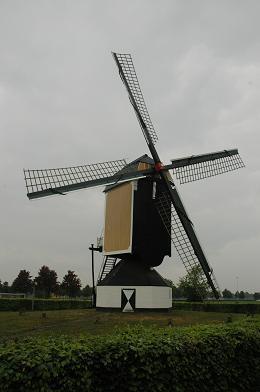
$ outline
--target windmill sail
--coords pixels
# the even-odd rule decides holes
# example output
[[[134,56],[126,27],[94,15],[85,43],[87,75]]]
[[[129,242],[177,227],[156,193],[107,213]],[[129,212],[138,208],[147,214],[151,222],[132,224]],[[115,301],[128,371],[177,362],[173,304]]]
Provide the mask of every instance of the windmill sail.
[[[200,267],[204,273],[204,276],[202,273],[196,288],[200,296],[200,290],[201,284],[207,283],[216,298],[220,298],[220,290],[212,269],[209,264],[202,249],[195,232],[192,224],[188,217],[176,188],[174,188],[173,191],[175,203],[171,203],[171,198],[168,192],[161,193],[159,197],[155,199],[156,207],[167,230],[169,235],[171,236],[172,242],[187,272],[191,273],[195,267]],[[171,204],[171,215],[168,214],[169,204]]]
[[[112,53],[113,56],[118,67],[121,78],[125,85],[129,95],[130,101],[134,108],[139,122],[141,126],[142,130],[146,129],[148,132],[153,143],[155,143],[158,139],[156,132],[152,123],[145,103],[139,83],[135,70],[132,59],[130,54],[124,54]],[[144,136],[146,137],[145,131]]]
[[[227,172],[231,171],[236,170],[245,166],[236,148],[231,150],[227,150],[211,153],[200,155],[193,155],[188,157],[172,160],[171,168],[173,169],[173,173],[180,182],[182,184],[194,181],[203,179],[208,177],[215,176]]]
[[[58,194],[62,194],[65,192],[103,185],[118,183],[137,178],[140,178],[152,171],[150,170],[134,170],[134,165],[126,165],[126,160],[119,160],[88,165],[63,168],[36,170],[24,170],[24,175],[27,191],[28,198],[31,199]]]

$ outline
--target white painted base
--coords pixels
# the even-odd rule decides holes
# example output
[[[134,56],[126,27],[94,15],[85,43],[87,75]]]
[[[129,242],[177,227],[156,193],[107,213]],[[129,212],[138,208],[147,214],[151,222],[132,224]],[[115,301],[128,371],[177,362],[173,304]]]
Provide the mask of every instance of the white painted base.
[[[121,310],[121,295],[122,289],[135,289],[135,293],[136,299],[135,308],[136,310],[141,309],[149,310],[164,309],[168,309],[172,308],[172,290],[170,287],[162,286],[97,286],[97,297],[96,308],[111,308]]]

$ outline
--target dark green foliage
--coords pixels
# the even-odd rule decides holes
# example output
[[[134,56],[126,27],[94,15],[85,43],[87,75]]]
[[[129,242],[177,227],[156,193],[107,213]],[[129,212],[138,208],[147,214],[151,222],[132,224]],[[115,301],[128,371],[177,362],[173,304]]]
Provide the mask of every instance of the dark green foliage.
[[[225,298],[233,298],[233,296],[232,292],[227,289],[224,289],[222,293],[224,299]]]
[[[180,279],[178,287],[181,291],[182,292],[184,297],[189,301],[198,301],[203,299],[207,297],[209,294],[208,284],[205,282],[204,277],[204,273],[201,267],[199,266],[194,266],[186,275],[186,276]]]
[[[74,271],[68,270],[68,272],[63,278],[63,280],[60,286],[60,289],[63,294],[68,296],[71,297],[75,297],[79,295],[80,295],[81,282],[77,275],[76,275]]]
[[[92,286],[91,288],[88,284],[81,290],[81,293],[84,298],[85,297],[91,297],[93,292]]]
[[[34,299],[34,310],[49,310],[72,309],[81,309],[91,307],[90,302],[85,300],[71,300],[49,299]],[[15,299],[11,298],[0,298],[0,311],[10,311],[31,310],[32,308],[32,299],[24,298]]]
[[[135,391],[152,392],[171,392],[204,391],[247,392],[259,390],[260,365],[259,361],[260,341],[259,325],[255,323],[244,322],[243,324],[233,324],[192,328],[172,329],[147,329],[141,328],[127,329],[110,336],[93,338],[83,337],[78,339],[65,337],[55,338],[32,338],[14,342],[7,341],[0,346],[0,383],[2,392],[9,391],[40,391],[45,392],[50,391],[125,392]]]
[[[240,291],[239,293],[239,297],[238,295],[239,299],[244,299],[245,297],[245,295],[244,291]]]
[[[6,281],[2,283],[1,284],[1,279],[0,282],[0,292],[3,293],[7,293],[11,292],[11,289],[8,282]]]
[[[50,268],[49,267],[44,265],[40,269],[38,275],[35,279],[36,287],[36,292],[38,296],[49,297],[52,293],[56,293],[58,290],[57,274],[54,270],[50,270]]]
[[[183,290],[181,288],[174,285],[172,287],[172,297],[175,298],[180,298],[184,297]]]
[[[31,275],[30,277],[30,272],[25,270],[20,270],[20,271],[16,279],[13,281],[12,286],[12,292],[17,293],[23,293],[27,294],[28,293],[32,293],[33,289],[33,283]]]
[[[234,302],[236,301],[228,302],[224,301],[214,302],[199,302],[177,301],[173,301],[173,309],[180,310],[212,312],[231,313],[260,314],[260,303],[251,302]]]
[[[254,295],[254,299],[256,300],[260,300],[260,292],[255,292]]]

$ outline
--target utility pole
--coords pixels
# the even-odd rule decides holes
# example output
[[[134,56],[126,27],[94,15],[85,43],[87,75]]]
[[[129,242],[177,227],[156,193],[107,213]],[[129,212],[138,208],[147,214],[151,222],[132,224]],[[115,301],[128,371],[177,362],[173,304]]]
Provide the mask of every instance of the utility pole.
[[[35,282],[33,282],[33,286],[32,301],[32,311],[34,311],[34,307],[35,293]]]
[[[95,308],[96,306],[96,295],[95,284],[94,267],[94,252],[96,251],[100,252],[102,251],[102,247],[94,247],[94,244],[90,244],[92,245],[89,247],[90,252],[91,251],[92,269],[92,307]]]

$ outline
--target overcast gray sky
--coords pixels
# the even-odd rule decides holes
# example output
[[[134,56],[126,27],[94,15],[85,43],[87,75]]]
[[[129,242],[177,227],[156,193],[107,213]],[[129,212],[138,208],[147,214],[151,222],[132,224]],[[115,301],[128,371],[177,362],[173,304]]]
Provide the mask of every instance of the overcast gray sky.
[[[205,180],[179,186],[179,190],[222,289],[260,291],[260,266],[259,257],[260,235],[260,159],[259,155],[260,91],[260,1],[248,1],[180,1],[139,1],[87,1],[16,1],[0,0],[0,172],[1,176],[0,191],[0,279],[11,283],[21,269],[29,269],[34,277],[43,264],[55,269],[60,280],[68,269],[75,270],[84,284],[91,282],[89,246],[101,232],[103,226],[104,198],[101,188],[72,192],[67,195],[29,201],[26,196],[22,169],[62,167],[126,158],[130,160],[148,152],[144,139],[111,55],[111,51],[131,53],[150,114],[159,138],[157,146],[164,163],[172,158],[238,147],[247,168]],[[178,260],[167,258],[159,270],[164,276],[176,282],[185,273]],[[102,258],[97,257],[97,271]]]

